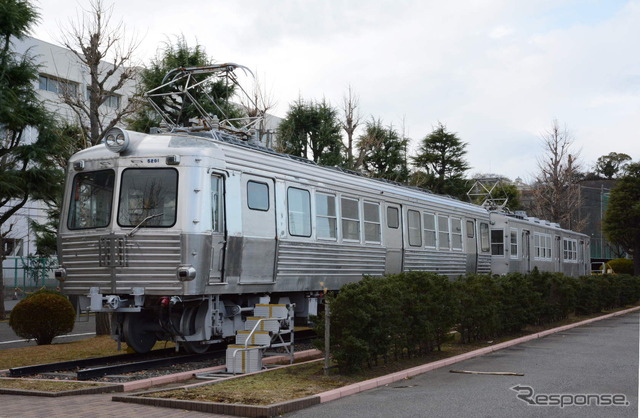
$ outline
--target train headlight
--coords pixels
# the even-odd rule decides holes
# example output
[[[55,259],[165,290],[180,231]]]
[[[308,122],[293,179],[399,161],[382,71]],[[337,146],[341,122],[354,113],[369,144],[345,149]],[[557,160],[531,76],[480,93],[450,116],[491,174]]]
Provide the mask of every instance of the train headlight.
[[[61,282],[64,282],[66,278],[66,270],[64,267],[60,267],[56,269],[54,273],[55,279]]]
[[[177,272],[177,276],[178,280],[183,281],[190,281],[196,278],[196,269],[192,266],[188,265],[190,266],[182,266],[178,267]]]
[[[105,136],[105,144],[107,148],[111,151],[115,153],[120,153],[124,151],[128,148],[129,144],[129,137],[128,133],[124,130],[116,127],[109,130]]]

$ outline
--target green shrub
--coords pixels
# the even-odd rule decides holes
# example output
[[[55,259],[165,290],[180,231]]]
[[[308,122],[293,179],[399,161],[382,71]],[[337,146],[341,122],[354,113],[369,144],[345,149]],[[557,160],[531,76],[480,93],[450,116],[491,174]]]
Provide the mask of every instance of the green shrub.
[[[619,258],[610,261],[606,264],[612,269],[614,274],[624,274],[633,275],[634,271],[633,260],[625,258]]]
[[[492,338],[498,335],[499,325],[499,306],[498,291],[496,282],[492,276],[488,275],[468,275],[461,278],[455,282],[456,293],[460,304],[459,327],[459,331],[461,334],[462,342],[467,343],[485,339]]]
[[[577,284],[575,278],[565,276],[560,273],[540,272],[535,267],[529,276],[533,289],[541,296],[541,302],[538,312],[535,313],[536,320],[536,324],[547,324],[567,318],[569,314],[575,312],[576,300],[576,290]]]
[[[43,345],[50,344],[54,337],[73,331],[75,317],[75,312],[72,305],[67,298],[56,292],[48,291],[37,291],[21,301],[12,309],[9,320],[9,325],[17,335],[23,338],[35,340],[38,345]]]
[[[526,326],[536,322],[536,313],[541,310],[542,301],[539,293],[534,290],[530,277],[517,273],[513,273],[503,276],[496,276],[495,279],[497,286],[499,306],[499,329],[501,334],[519,332]]]

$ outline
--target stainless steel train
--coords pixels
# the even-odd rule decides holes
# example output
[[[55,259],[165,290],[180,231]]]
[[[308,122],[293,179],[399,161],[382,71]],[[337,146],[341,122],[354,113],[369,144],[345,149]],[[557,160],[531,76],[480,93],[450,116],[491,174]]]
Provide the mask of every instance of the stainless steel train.
[[[295,306],[295,317],[304,318],[316,313],[324,292],[361,279],[363,275],[380,275],[412,270],[432,271],[452,277],[470,273],[528,272],[535,268],[578,276],[589,271],[588,237],[539,220],[495,212],[462,201],[321,166],[240,141],[214,127],[205,131],[145,134],[113,128],[103,144],[78,152],[70,159],[59,233],[60,268],[56,272],[64,294],[79,296],[81,307],[113,314],[113,336],[139,352],[149,351],[157,340],[173,340],[188,351],[203,351],[212,343],[234,336],[255,305],[270,302]]]

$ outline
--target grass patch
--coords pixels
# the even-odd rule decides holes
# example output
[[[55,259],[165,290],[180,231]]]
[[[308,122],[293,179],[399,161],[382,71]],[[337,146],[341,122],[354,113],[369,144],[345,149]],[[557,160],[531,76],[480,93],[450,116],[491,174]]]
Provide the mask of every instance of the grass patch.
[[[96,383],[87,383],[72,381],[55,381],[20,379],[0,379],[0,387],[7,389],[14,389],[49,392],[61,392],[81,389],[85,389],[99,386],[103,386]]]
[[[178,399],[211,402],[246,404],[257,405],[267,405],[279,402],[308,396],[347,385],[358,381],[358,377],[334,376],[323,376],[323,361],[317,361],[273,370],[269,372],[229,380],[214,384],[143,395],[147,397]]]
[[[97,357],[121,354],[127,353],[128,346],[123,343],[121,352],[117,350],[117,343],[109,336],[97,336],[78,341],[57,343],[49,345],[33,346],[0,350],[0,370],[32,365],[74,360]],[[158,342],[154,349],[173,347],[173,343]]]

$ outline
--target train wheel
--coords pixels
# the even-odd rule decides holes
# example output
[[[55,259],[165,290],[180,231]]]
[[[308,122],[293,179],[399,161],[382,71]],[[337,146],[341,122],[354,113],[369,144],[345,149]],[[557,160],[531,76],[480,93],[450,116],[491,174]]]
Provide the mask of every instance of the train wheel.
[[[125,315],[123,326],[123,332],[125,340],[128,346],[138,353],[148,353],[153,347],[157,340],[155,333],[147,331],[149,330],[148,323],[149,323],[143,315],[130,313]]]

